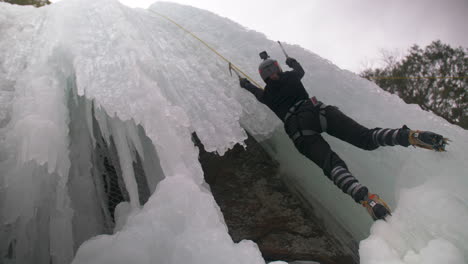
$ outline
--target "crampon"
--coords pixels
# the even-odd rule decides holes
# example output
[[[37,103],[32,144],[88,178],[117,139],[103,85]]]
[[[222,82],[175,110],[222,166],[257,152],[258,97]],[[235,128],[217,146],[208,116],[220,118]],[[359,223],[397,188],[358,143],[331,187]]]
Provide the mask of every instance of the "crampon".
[[[360,203],[366,208],[368,212],[374,220],[386,220],[386,216],[387,217],[391,215],[391,211],[389,207],[378,195],[369,193],[368,194]]]
[[[436,151],[437,152],[445,152],[446,150],[446,146],[450,143],[448,143],[450,140],[438,134],[428,131],[411,130],[409,134],[409,143],[414,146]]]

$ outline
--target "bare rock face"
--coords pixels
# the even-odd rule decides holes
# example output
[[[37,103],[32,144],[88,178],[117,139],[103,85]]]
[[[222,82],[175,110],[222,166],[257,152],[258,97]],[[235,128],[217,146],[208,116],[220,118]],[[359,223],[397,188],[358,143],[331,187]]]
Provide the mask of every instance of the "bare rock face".
[[[289,192],[279,175],[278,165],[262,148],[253,138],[249,137],[246,149],[239,145],[222,156],[205,152],[197,139],[195,140],[200,148],[200,154],[199,158],[205,173],[205,179],[222,211],[232,239],[236,242],[246,239],[256,242],[265,260],[270,261],[276,260],[291,261],[303,260],[314,261],[324,264],[338,263],[342,264],[358,262],[357,252],[347,253],[340,242],[328,233],[322,221],[314,216],[313,209],[303,204],[296,196]]]

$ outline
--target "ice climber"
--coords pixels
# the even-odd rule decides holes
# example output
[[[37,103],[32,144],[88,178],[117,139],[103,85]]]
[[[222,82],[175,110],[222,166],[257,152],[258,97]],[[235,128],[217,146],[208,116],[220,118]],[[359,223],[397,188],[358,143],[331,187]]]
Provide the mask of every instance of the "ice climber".
[[[323,169],[324,174],[339,188],[365,207],[374,220],[383,219],[390,214],[390,209],[378,195],[370,193],[367,187],[359,183],[349,170],[346,164],[336,153],[331,150],[330,145],[322,138],[321,133],[325,132],[364,150],[374,150],[381,146],[393,146],[398,145],[406,147],[411,145],[431,149],[437,151],[444,151],[447,140],[440,135],[432,132],[410,130],[407,126],[397,129],[388,129],[379,128],[369,129],[361,125],[340,111],[337,107],[325,104],[319,101],[314,97],[310,98],[301,81],[305,73],[301,65],[294,58],[288,57],[285,63],[293,70],[283,72],[277,61],[269,58],[265,51],[259,54],[264,61],[259,65],[259,72],[266,85],[265,90],[257,87],[244,78],[240,78],[240,86],[253,94],[262,103],[268,106],[284,123],[285,130],[293,142],[298,151]]]

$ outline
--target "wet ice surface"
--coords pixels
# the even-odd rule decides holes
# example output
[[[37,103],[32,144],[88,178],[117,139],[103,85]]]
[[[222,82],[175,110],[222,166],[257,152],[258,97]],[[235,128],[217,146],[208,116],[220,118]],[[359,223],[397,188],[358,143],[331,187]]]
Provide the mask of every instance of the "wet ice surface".
[[[196,132],[206,150],[222,153],[246,139],[246,130],[259,139],[268,139],[265,145],[290,175],[289,182],[297,185],[304,196],[322,205],[361,242],[361,263],[462,263],[468,252],[468,202],[466,169],[468,133],[413,105],[407,105],[397,97],[297,46],[286,45],[289,55],[297,58],[307,72],[303,81],[309,92],[328,104],[333,104],[364,125],[371,127],[400,127],[405,124],[412,128],[436,131],[454,140],[447,153],[437,153],[411,148],[384,148],[371,152],[366,152],[327,136],[334,150],[347,162],[352,172],[373,191],[385,198],[395,210],[389,223],[378,222],[369,230],[371,223],[368,216],[324,177],[319,169],[298,155],[283,133],[272,133],[282,128],[279,120],[250,94],[239,88],[236,78],[230,76],[225,62],[176,26],[147,10],[127,8],[116,1],[67,0],[44,8],[21,7],[0,3],[0,122],[0,179],[1,255],[11,260],[13,250],[17,263],[26,263],[33,259],[38,263],[77,263],[264,263],[255,244],[246,241],[236,244],[229,237],[220,211],[204,183],[197,150],[191,139],[191,133]],[[94,116],[107,142],[114,141],[123,178],[131,201],[118,208],[118,233],[97,237],[84,243],[74,257],[78,233],[87,232],[86,228],[77,230],[72,227],[78,212],[92,212],[89,206],[77,207],[73,193],[81,193],[91,188],[69,184],[74,179],[82,183],[92,169],[91,154],[97,139],[94,134]],[[260,83],[257,73],[258,51],[267,50],[273,58],[284,59],[275,42],[226,19],[201,10],[167,3],[157,3],[151,8],[172,18],[202,38]],[[153,194],[142,208],[132,168],[136,156],[145,158],[145,173]],[[72,102],[79,95],[88,99],[79,118],[88,131],[71,139]],[[135,124],[141,125],[154,145],[157,154],[149,155]],[[71,158],[72,140],[87,143],[76,147],[79,158]],[[161,170],[156,172],[150,164],[158,164]],[[89,195],[80,195],[81,199],[95,200]]]

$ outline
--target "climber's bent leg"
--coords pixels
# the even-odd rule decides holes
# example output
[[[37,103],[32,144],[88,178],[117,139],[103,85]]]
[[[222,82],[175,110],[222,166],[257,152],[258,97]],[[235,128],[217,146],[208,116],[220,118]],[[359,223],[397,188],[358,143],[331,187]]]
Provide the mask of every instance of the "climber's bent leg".
[[[357,202],[361,202],[367,195],[368,191],[367,187],[361,185],[358,181],[349,171],[345,163],[336,153],[332,151],[328,143],[318,134],[310,136],[303,136],[294,141],[295,145],[299,152],[308,158],[320,167],[324,173],[336,186],[349,195]]]

